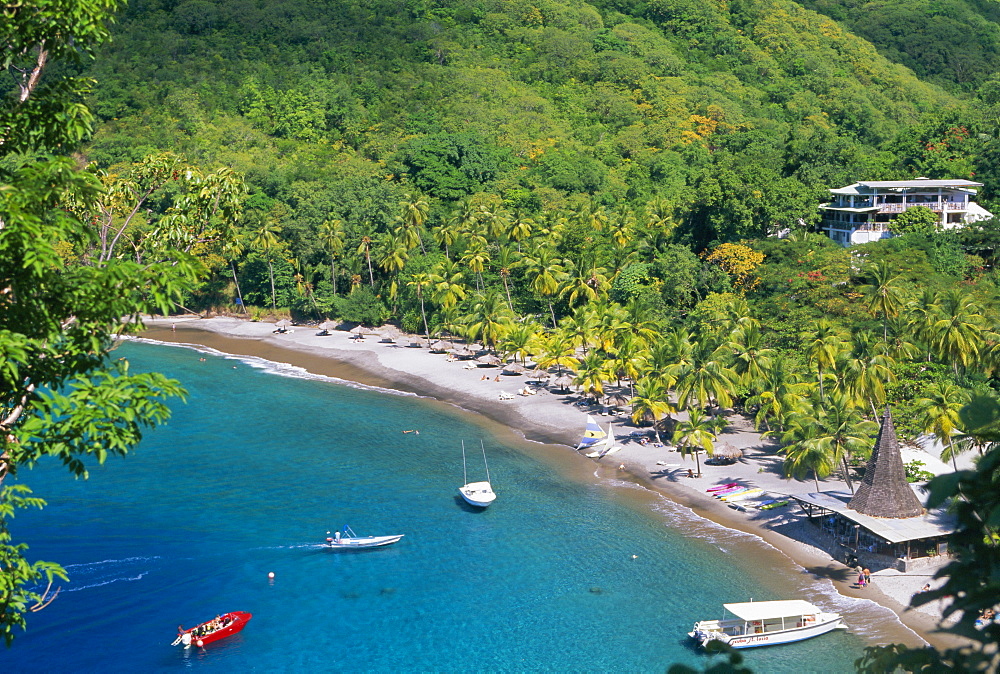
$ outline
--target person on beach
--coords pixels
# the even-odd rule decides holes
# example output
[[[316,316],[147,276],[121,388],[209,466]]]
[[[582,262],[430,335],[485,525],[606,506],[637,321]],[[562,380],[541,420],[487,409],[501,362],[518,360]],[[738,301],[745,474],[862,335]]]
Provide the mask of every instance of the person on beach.
[[[863,570],[859,570],[857,580],[857,584],[859,588],[865,588],[865,578]]]
[[[922,587],[920,591],[921,593],[930,591],[932,586],[928,583]]]
[[[863,571],[864,581],[864,585],[867,586],[871,583],[870,578],[871,573],[869,569],[865,568]]]

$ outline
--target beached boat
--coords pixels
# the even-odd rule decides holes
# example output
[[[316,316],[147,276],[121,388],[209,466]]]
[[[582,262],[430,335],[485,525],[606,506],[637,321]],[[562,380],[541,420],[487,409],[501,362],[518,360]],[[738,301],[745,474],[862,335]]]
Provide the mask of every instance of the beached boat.
[[[801,600],[781,600],[724,604],[725,611],[734,617],[717,620],[708,620],[696,622],[689,636],[703,646],[713,640],[718,640],[738,649],[787,643],[804,640],[838,629],[846,629],[841,616],[836,613],[823,612],[811,603]]]
[[[603,442],[596,446],[593,451],[586,454],[587,457],[600,459],[605,456],[613,454],[621,450],[623,446],[617,443],[612,426],[609,422],[607,434]]]
[[[186,648],[193,646],[201,647],[230,636],[241,631],[252,617],[251,613],[238,611],[220,615],[213,619],[186,630],[182,626],[178,627],[178,636],[171,645],[182,645]]]
[[[590,449],[602,443],[606,436],[605,432],[591,415],[587,415],[587,421],[584,433],[576,449],[579,450],[586,449]]]
[[[324,546],[334,549],[357,549],[379,547],[392,544],[399,541],[405,534],[394,535],[372,536],[357,536],[349,526],[344,526],[342,531],[338,531],[331,537],[329,532]]]
[[[488,506],[496,499],[496,495],[493,490],[490,481],[488,465],[486,461],[485,448],[482,447],[484,462],[486,468],[487,480],[477,482],[469,483],[467,476],[467,468],[464,441],[462,442],[463,462],[463,471],[465,482],[459,489],[460,494],[465,501],[472,506],[484,508]]]

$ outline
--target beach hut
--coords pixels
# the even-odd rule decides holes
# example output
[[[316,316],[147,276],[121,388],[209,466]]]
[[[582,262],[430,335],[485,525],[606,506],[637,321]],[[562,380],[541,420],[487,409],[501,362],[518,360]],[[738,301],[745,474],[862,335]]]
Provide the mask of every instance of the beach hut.
[[[948,549],[948,537],[955,529],[954,516],[943,509],[930,512],[925,511],[914,489],[906,480],[901,454],[890,411],[887,407],[884,413],[878,437],[861,484],[854,495],[836,491],[789,495],[807,512],[811,521],[830,537],[831,545],[827,550],[842,559],[851,558],[874,568],[894,568],[903,572],[937,568]]]
[[[898,441],[888,405],[884,413],[878,437],[871,458],[868,462],[863,480],[854,496],[848,504],[848,508],[873,517],[888,518],[906,518],[920,516],[923,512],[922,504],[911,488],[906,478]]]

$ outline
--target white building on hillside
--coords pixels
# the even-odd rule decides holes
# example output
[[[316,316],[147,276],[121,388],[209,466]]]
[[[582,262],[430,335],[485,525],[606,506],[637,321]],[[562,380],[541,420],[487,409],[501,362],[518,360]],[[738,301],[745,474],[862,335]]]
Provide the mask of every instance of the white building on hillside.
[[[905,181],[863,181],[841,188],[829,190],[833,197],[832,201],[820,206],[823,215],[820,227],[835,241],[845,246],[865,243],[892,236],[892,219],[909,208],[923,205],[939,215],[939,229],[952,229],[961,227],[968,223],[990,219],[993,215],[972,200],[982,183],[966,180],[937,180],[919,178]]]

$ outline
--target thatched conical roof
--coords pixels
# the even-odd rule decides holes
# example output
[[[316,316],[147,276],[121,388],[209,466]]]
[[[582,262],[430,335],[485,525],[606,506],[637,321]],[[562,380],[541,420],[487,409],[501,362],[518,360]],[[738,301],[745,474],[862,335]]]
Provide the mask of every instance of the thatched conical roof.
[[[919,500],[907,482],[899,446],[890,411],[887,405],[877,440],[863,480],[857,491],[848,504],[848,508],[873,517],[894,518],[906,518],[920,516],[923,512],[923,508]]]

